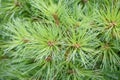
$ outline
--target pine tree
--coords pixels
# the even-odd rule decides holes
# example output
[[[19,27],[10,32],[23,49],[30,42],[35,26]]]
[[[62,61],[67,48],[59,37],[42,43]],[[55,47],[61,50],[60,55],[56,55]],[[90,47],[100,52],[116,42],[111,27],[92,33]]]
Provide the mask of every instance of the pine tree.
[[[120,0],[0,0],[0,80],[120,80]]]

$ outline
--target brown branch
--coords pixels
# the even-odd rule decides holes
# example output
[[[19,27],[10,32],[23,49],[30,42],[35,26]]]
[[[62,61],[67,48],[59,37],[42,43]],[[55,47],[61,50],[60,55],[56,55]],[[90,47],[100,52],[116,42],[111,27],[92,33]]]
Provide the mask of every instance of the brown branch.
[[[59,25],[60,24],[59,19],[57,14],[56,13],[52,15],[54,19],[56,24]]]

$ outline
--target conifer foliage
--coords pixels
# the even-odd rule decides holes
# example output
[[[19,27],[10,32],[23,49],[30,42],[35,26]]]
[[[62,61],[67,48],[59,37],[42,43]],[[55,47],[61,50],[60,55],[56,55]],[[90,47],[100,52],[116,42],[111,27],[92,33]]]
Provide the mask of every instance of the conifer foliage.
[[[120,0],[0,0],[0,80],[120,80]]]

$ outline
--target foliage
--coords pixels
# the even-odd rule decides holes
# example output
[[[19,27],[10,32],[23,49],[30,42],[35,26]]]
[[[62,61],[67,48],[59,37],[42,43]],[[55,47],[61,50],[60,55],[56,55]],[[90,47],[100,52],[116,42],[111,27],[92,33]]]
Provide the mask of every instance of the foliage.
[[[0,58],[0,80],[120,80],[120,22],[120,0],[0,0]]]

